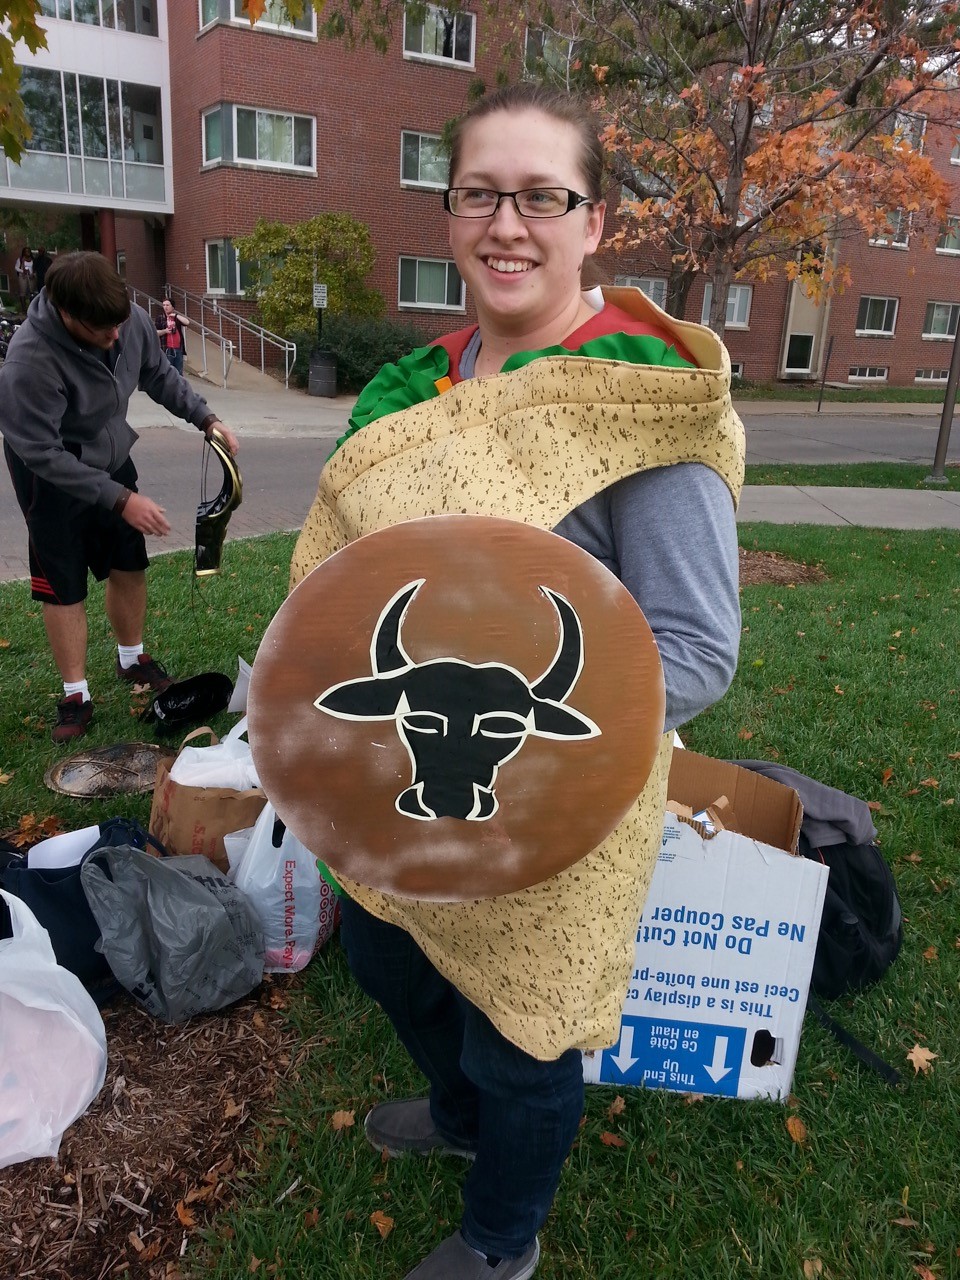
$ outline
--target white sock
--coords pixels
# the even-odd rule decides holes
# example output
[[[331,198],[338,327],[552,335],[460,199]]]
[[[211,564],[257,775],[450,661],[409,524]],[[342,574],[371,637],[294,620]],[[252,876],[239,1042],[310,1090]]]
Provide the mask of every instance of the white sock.
[[[137,665],[138,658],[144,651],[144,647],[141,642],[140,644],[128,646],[121,645],[117,645],[119,661],[121,665],[125,670]]]
[[[83,702],[91,701],[87,680],[85,679],[80,681],[70,682],[64,681],[63,686],[65,698],[80,692]]]

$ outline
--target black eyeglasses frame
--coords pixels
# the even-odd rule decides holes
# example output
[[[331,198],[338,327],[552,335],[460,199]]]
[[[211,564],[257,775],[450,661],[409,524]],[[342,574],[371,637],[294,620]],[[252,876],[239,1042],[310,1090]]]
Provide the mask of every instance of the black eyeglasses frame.
[[[526,220],[546,220],[564,216],[578,208],[596,203],[594,200],[571,189],[558,187],[535,186],[514,191],[505,191],[476,187],[449,187],[443,193],[443,208],[452,217],[475,219],[495,217],[504,198],[512,199],[518,216]],[[568,206],[559,213],[539,215],[524,214],[521,210],[517,198],[522,193],[539,190],[565,192]],[[456,213],[451,206],[450,196],[453,192],[487,190],[498,197],[496,203],[491,213],[477,214]]]

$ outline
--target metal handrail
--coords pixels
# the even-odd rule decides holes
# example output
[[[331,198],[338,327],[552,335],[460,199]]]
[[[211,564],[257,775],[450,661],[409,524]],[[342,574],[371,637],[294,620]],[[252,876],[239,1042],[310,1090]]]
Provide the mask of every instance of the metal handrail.
[[[201,340],[202,364],[200,375],[205,378],[209,376],[206,345],[208,340],[217,345],[221,354],[221,386],[226,389],[228,375],[234,359],[234,345],[232,340],[224,337],[222,333],[205,325],[201,317],[199,321],[190,317],[188,309],[186,305],[177,308],[190,322],[191,332],[197,334]],[[154,315],[161,305],[161,300],[144,291],[128,286],[132,301]]]
[[[172,301],[183,300],[183,313],[190,316],[189,306],[193,306],[198,310],[200,325],[215,334],[222,343],[232,342],[236,348],[237,358],[241,363],[256,363],[248,357],[245,361],[245,347],[248,354],[252,345],[254,352],[259,348],[259,363],[261,374],[266,372],[266,347],[274,347],[284,358],[285,386],[289,387],[289,377],[297,355],[297,344],[252,322],[246,317],[222,307],[217,297],[193,294],[179,286],[166,285],[166,294]]]

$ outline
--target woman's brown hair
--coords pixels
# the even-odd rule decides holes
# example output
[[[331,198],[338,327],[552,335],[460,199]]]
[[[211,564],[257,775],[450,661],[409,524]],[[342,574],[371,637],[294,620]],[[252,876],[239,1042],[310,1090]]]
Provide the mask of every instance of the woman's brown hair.
[[[504,87],[482,97],[454,123],[451,133],[450,182],[454,183],[465,135],[472,122],[498,112],[534,110],[573,127],[579,135],[581,147],[580,161],[586,188],[585,193],[594,203],[603,200],[603,152],[599,139],[599,122],[581,100],[557,89],[533,82],[523,82]]]

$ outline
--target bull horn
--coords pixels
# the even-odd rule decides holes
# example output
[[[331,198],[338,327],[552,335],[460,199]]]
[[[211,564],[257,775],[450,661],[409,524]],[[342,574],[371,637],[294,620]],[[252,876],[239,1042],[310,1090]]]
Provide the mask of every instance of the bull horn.
[[[533,695],[540,699],[563,703],[575,686],[583,667],[583,640],[581,623],[575,610],[563,596],[547,587],[541,585],[538,590],[553,603],[557,612],[560,626],[560,638],[556,653],[549,667],[531,688]]]
[[[394,594],[382,611],[375,628],[370,647],[371,666],[374,675],[386,675],[409,668],[414,665],[402,646],[400,633],[404,617],[411,602],[426,580],[422,578],[407,584]]]

